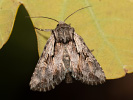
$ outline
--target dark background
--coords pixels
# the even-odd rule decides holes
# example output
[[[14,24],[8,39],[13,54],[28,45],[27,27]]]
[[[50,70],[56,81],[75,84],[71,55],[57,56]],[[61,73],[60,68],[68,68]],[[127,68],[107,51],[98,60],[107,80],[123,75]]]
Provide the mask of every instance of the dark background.
[[[37,40],[34,29],[32,23],[30,19],[25,17],[25,16],[29,16],[25,8],[21,5],[19,9],[11,36],[8,41],[3,47],[0,51],[0,100],[13,100],[18,99],[16,100],[22,99],[43,100],[47,99],[50,100],[54,100],[58,99],[65,100],[93,100],[97,99],[108,100],[133,100],[133,74],[128,74],[124,77],[119,79],[111,80],[107,80],[105,84],[94,86],[83,84],[77,81],[73,81],[75,82],[71,84],[66,84],[64,81],[53,90],[43,93],[45,92],[37,92],[31,91],[29,85],[30,79],[31,77],[37,62],[39,58],[38,56],[37,47]]]

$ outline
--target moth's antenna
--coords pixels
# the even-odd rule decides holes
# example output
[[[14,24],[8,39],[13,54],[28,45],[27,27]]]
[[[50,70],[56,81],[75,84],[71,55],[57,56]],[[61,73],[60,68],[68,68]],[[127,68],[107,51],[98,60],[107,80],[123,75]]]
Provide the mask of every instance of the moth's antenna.
[[[75,13],[81,10],[92,6],[87,6],[82,8],[81,8],[69,15],[64,21],[64,22],[71,16]]]
[[[39,16],[37,17],[29,17],[32,18],[45,18],[53,20],[59,23],[60,22],[55,19],[47,17]],[[28,17],[30,16],[25,16]]]

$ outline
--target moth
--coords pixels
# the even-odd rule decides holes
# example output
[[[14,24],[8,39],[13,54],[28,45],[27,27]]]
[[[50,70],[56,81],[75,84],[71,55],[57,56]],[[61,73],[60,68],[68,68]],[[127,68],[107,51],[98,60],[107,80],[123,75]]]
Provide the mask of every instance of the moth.
[[[78,11],[88,7],[90,6],[87,6],[76,11],[70,15],[63,21],[58,21],[54,19],[47,17],[42,17],[45,18],[51,19],[53,20],[57,22],[58,22],[56,28],[51,30],[51,35],[46,44],[43,51],[41,56],[40,59],[39,59],[34,72],[31,78],[30,84],[30,88],[33,90],[38,91],[48,91],[55,88],[55,86],[62,82],[62,80],[66,79],[66,83],[70,83],[72,82],[72,78],[74,78],[83,82],[84,83],[93,85],[93,84],[97,85],[96,84],[105,82],[105,75],[100,65],[95,58],[89,49],[86,45],[82,38],[75,32],[74,28],[70,26],[71,25],[65,23],[66,19]],[[35,28],[41,31],[46,31],[43,29]]]

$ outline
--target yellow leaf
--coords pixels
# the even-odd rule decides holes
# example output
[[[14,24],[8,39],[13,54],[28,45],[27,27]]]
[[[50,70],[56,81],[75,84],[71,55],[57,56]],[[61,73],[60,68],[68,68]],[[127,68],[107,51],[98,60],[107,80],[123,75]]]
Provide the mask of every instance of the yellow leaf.
[[[71,23],[71,26],[75,28],[75,32],[81,36],[84,40],[87,45],[90,49],[94,49],[93,53],[96,58],[100,64],[104,71],[107,79],[112,79],[119,78],[123,76],[127,73],[129,73],[133,72],[133,18],[133,12],[132,14],[133,5],[132,7],[133,1],[131,0],[109,0],[111,1],[103,0],[23,0],[23,4],[31,17],[44,16],[53,18],[59,21],[63,21],[66,17],[78,9],[86,6],[91,5],[92,7],[87,8],[76,13],[68,19],[66,21],[67,24]],[[43,29],[53,29],[56,27],[57,23],[53,21],[48,19],[38,18],[33,18],[32,21],[34,26]],[[50,36],[51,32],[45,32],[37,31],[36,29],[36,33],[38,42],[38,48],[39,54],[40,56],[42,52],[47,40]],[[11,34],[7,34],[7,38],[6,37],[4,41],[2,41],[2,46],[10,35]],[[6,33],[5,29],[1,28],[2,24],[1,23],[0,29],[1,29],[5,30],[0,34],[6,34]],[[15,14],[16,13],[11,13],[14,19]],[[12,11],[12,12],[16,12],[17,7]],[[6,16],[5,20],[8,21]],[[0,41],[2,40],[1,36],[0,37]],[[19,3],[17,3],[18,7]],[[1,16],[0,19],[1,21]],[[13,24],[13,19],[12,22]],[[3,23],[5,22],[4,20]]]
[[[0,48],[6,43],[11,33],[13,26],[13,25],[15,18],[18,7],[20,4],[18,1],[10,0],[0,0]]]

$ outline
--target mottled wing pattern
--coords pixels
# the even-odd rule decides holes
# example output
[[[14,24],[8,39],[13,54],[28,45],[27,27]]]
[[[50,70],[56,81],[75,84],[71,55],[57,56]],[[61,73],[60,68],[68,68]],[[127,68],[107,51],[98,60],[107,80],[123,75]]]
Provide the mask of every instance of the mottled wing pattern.
[[[76,43],[71,43],[71,47],[69,49],[70,52],[69,52],[71,60],[71,66],[72,76],[77,80],[82,80],[80,81],[84,82],[88,84],[90,84],[94,85],[92,84],[103,83],[105,80],[105,75],[100,65],[92,54],[91,52],[86,45],[83,40],[78,34],[74,33],[74,42]]]
[[[53,89],[55,85],[58,85],[65,77],[65,67],[62,60],[63,52],[62,45],[60,43],[56,43],[55,45],[55,39],[53,33],[50,38],[48,40],[44,48],[44,50],[37,64],[34,72],[32,78],[31,76],[30,87],[32,90],[43,91],[47,91]]]

